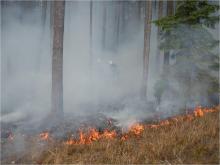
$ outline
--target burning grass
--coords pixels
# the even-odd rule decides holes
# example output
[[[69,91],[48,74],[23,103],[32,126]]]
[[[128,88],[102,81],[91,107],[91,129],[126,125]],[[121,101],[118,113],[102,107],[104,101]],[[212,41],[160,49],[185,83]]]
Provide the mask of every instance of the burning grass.
[[[39,134],[41,143],[44,142],[44,146],[40,147],[36,139],[33,139],[28,142],[28,152],[18,159],[17,155],[13,155],[6,160],[3,160],[3,163],[10,163],[14,161],[17,163],[47,163],[51,164],[72,163],[115,163],[119,164],[146,163],[191,163],[195,164],[200,163],[212,163],[217,164],[219,160],[219,111],[215,109],[205,109],[198,106],[192,114],[176,116],[153,124],[135,124],[130,127],[128,132],[119,135],[116,131],[105,130],[101,133],[94,128],[89,128],[87,131],[79,130],[79,139],[70,138],[65,141],[55,140],[46,132]]]

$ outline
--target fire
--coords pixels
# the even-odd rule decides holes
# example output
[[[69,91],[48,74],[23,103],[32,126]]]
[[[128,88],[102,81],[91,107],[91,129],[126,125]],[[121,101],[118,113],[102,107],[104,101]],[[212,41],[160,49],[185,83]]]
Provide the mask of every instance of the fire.
[[[94,141],[98,141],[100,139],[112,139],[116,137],[117,135],[116,131],[112,130],[114,131],[105,130],[103,131],[105,132],[101,133],[94,128],[90,128],[88,132],[86,132],[86,133],[81,130],[79,130],[79,138],[78,140],[70,139],[65,142],[65,144],[69,145],[78,144],[90,144]]]
[[[64,143],[67,145],[71,145],[76,144],[75,140],[71,139],[68,140]]]
[[[86,138],[83,132],[81,130],[80,133],[79,144],[86,144]]]
[[[144,125],[138,123],[133,125],[130,127],[129,133],[130,132],[131,132],[135,134],[136,135],[140,135],[144,130]]]
[[[194,113],[195,117],[200,117],[204,116],[204,111],[201,106],[199,106],[195,108]]]
[[[39,138],[40,136],[41,140],[48,140],[49,138],[49,132],[42,132],[44,133],[40,133]]]
[[[114,131],[111,131],[105,130],[103,134],[101,136],[106,139],[112,139],[116,137],[117,135],[116,131],[112,130]]]
[[[123,141],[127,140],[128,139],[128,135],[126,134],[122,136],[121,139]]]
[[[161,127],[165,127],[173,124],[179,122],[188,121],[188,122],[193,120],[194,118],[198,117],[202,117],[207,113],[219,111],[219,109],[209,108],[202,108],[201,106],[197,106],[192,113],[189,113],[185,115],[180,115],[164,120],[161,121],[156,124],[145,124],[136,123],[129,127],[127,133],[119,134],[114,130],[111,131],[107,129],[102,132],[100,132],[94,128],[90,128],[86,131],[79,130],[79,135],[78,139],[75,139],[71,138],[64,142],[67,145],[86,144],[90,144],[95,141],[97,141],[101,139],[107,139],[112,140],[110,139],[120,138],[120,140],[124,141],[128,139],[131,135],[139,136],[145,129],[146,128],[153,129],[157,129]],[[41,139],[45,140],[49,138],[49,132],[45,132],[40,134]]]

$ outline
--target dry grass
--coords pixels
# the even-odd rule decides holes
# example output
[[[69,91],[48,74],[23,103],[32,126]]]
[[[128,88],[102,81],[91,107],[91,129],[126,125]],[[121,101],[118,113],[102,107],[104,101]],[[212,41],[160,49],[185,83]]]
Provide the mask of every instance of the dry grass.
[[[30,147],[30,152],[21,159],[17,160],[16,163],[47,163],[51,164],[72,163],[82,163],[99,164],[110,163],[114,164],[157,163],[170,163],[199,164],[203,163],[212,164],[219,164],[219,112],[206,114],[204,117],[194,119],[193,121],[183,121],[170,125],[161,127],[156,129],[148,128],[144,130],[140,137],[131,137],[126,141],[122,141],[118,139],[110,140],[103,140],[95,142],[89,145],[79,145],[67,146],[61,143],[52,143],[42,152],[34,150],[34,146]]]

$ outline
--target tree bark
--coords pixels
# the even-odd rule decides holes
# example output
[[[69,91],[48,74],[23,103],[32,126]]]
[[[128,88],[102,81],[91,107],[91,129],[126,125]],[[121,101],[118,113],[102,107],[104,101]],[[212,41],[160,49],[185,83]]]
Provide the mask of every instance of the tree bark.
[[[157,42],[158,46],[157,51],[156,57],[157,55],[157,61],[160,63],[159,68],[159,72],[161,75],[163,68],[163,58],[160,56],[164,56],[164,55],[160,49],[159,50],[160,38],[161,29],[158,25],[157,38]],[[158,19],[161,19],[163,16],[163,0],[159,0],[158,3]]]
[[[151,30],[152,12],[152,1],[146,1],[145,19],[144,32],[144,45],[143,62],[143,81],[142,88],[141,92],[142,98],[147,98],[147,93],[148,75],[149,64],[150,46],[150,40]]]
[[[163,0],[159,0],[158,5],[158,19],[162,18],[163,16]],[[158,27],[158,35],[157,35],[159,39],[160,30],[161,31],[160,27]]]
[[[174,10],[173,1],[174,0],[168,0],[167,3],[167,16],[169,16],[173,15]],[[166,69],[170,62],[169,63],[170,53],[169,51],[165,51],[164,54],[164,67],[165,71]]]
[[[138,23],[141,24],[141,13],[142,1],[138,1],[137,4],[138,2],[138,7],[137,5],[138,9]]]
[[[90,0],[90,41],[89,45],[90,43],[89,47],[90,46],[89,50],[90,58],[90,65],[89,63],[90,67],[90,71],[92,72],[93,59],[93,55],[92,48],[93,47],[92,44],[92,35],[93,27],[92,26],[93,22],[92,24],[93,20],[92,21],[93,15],[92,11],[93,7],[93,3],[92,0]]]
[[[103,15],[103,20],[102,35],[102,48],[105,49],[106,43],[105,44],[106,38],[106,23],[107,19],[106,21],[107,17],[107,8],[106,3],[108,2],[104,2],[103,6],[104,4]]]
[[[63,114],[63,45],[64,25],[64,21],[65,5],[65,1],[54,1],[53,4],[53,46],[52,65],[52,112],[54,116],[61,117]]]
[[[117,12],[117,16],[115,17],[117,17],[116,22],[116,49],[118,50],[119,45],[119,41],[120,35],[119,37],[120,33],[119,34],[120,30],[120,15],[121,17],[120,13],[121,5],[122,5],[120,1],[118,3],[117,1],[116,8]]]

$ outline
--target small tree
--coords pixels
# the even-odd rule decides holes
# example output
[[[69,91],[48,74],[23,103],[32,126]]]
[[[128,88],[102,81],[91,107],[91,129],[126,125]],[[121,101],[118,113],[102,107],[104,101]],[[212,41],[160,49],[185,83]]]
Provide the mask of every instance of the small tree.
[[[164,17],[154,22],[162,29],[160,37],[161,40],[160,45],[160,49],[163,49],[165,51],[173,51],[176,53],[172,55],[176,60],[175,64],[169,67],[169,73],[165,77],[171,77],[175,78],[180,85],[182,87],[180,91],[184,97],[185,104],[191,100],[199,101],[208,94],[218,91],[218,72],[219,66],[218,62],[219,56],[213,50],[220,42],[214,38],[208,28],[214,28],[215,24],[219,21],[219,16],[214,14],[219,9],[219,5],[211,4],[207,1],[191,0],[178,1],[175,15],[171,16]]]

